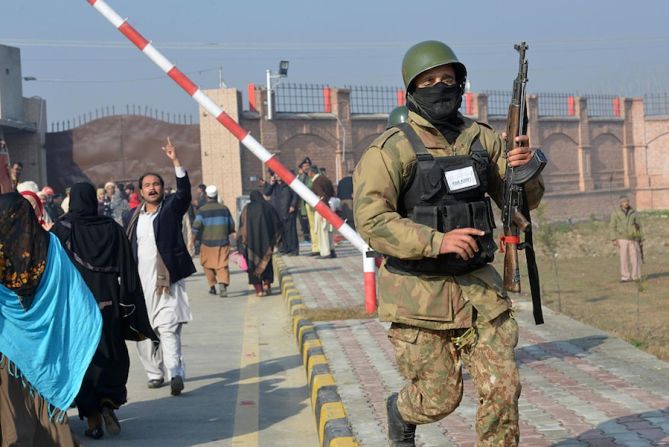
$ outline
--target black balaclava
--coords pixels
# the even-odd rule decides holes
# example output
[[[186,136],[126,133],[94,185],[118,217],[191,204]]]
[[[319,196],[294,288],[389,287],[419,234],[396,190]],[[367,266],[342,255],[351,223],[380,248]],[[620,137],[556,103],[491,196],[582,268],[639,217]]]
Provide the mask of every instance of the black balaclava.
[[[430,87],[422,88],[411,87],[407,97],[407,107],[412,111],[424,117],[441,132],[451,145],[460,133],[460,128],[463,123],[462,119],[458,113],[462,101],[463,87],[463,82],[459,82],[451,87],[441,83]]]

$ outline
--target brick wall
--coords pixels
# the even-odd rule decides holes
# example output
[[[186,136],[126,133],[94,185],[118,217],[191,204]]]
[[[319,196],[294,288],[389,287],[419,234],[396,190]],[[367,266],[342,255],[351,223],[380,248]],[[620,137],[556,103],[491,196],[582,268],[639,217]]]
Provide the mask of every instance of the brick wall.
[[[609,214],[619,194],[628,194],[638,209],[669,208],[669,142],[669,117],[645,117],[643,99],[623,97],[621,117],[600,118],[589,116],[587,98],[574,98],[574,116],[539,116],[540,97],[528,96],[529,134],[533,145],[543,148],[550,160],[544,174],[547,191],[545,198],[548,215],[555,218],[578,217]],[[266,120],[266,91],[260,87],[252,91],[258,111],[242,111],[241,94],[234,89],[219,89],[206,92],[224,109],[288,167],[295,169],[304,156],[309,156],[315,164],[326,169],[329,177],[334,181],[348,173],[371,142],[386,129],[387,114],[351,115],[350,110],[350,90],[330,88],[332,113],[274,113],[274,120]],[[235,213],[235,198],[259,187],[255,178],[267,177],[267,169],[213,118],[200,109],[199,143],[202,160],[202,177],[205,183],[218,185],[224,200]],[[505,129],[506,116],[489,115],[488,97],[483,94],[473,94],[472,102],[475,118],[487,122],[499,132]],[[9,142],[22,147],[16,159],[29,161],[30,166],[38,166],[37,152],[23,149],[23,141],[9,137]],[[39,147],[39,141],[26,141],[25,145]]]

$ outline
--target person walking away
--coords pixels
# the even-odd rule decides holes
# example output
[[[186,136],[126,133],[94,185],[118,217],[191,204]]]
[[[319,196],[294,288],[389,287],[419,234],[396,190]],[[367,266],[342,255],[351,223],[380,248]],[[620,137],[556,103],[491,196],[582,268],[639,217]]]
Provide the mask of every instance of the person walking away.
[[[102,322],[96,302],[81,276],[69,259],[56,236],[45,231],[38,222],[31,205],[18,193],[11,192],[0,195],[0,446],[70,447],[79,445],[69,426],[67,411],[78,392],[88,365],[93,357],[100,338]]]
[[[61,207],[55,201],[55,192],[52,187],[48,186],[44,186],[41,192],[44,194],[43,204],[45,213],[49,218],[52,223],[55,223],[64,213]],[[41,194],[39,198],[42,198]]]
[[[631,207],[629,199],[625,196],[620,196],[619,201],[619,208],[611,214],[610,221],[610,233],[613,244],[619,250],[620,264],[620,282],[640,281],[641,277],[641,271],[642,257],[641,244],[643,240],[643,235],[639,217],[635,210]]]
[[[517,446],[519,441],[518,400],[521,388],[514,351],[518,338],[518,326],[511,312],[512,302],[503,290],[502,279],[491,264],[496,247],[492,234],[494,222],[490,197],[499,205],[503,203],[504,181],[501,176],[508,164],[519,171],[535,157],[527,136],[516,137],[514,148],[503,158],[505,140],[488,126],[463,116],[459,111],[468,71],[446,44],[436,41],[417,43],[407,51],[402,62],[402,72],[409,111],[408,122],[387,130],[370,145],[357,165],[354,176],[354,210],[357,229],[373,250],[386,256],[378,275],[379,320],[391,323],[388,335],[394,347],[398,368],[407,381],[399,393],[391,393],[386,402],[389,446],[414,446],[416,425],[437,422],[454,411],[461,401],[463,388],[462,365],[467,368],[477,392],[479,404],[475,422],[478,446]],[[537,206],[544,190],[541,177],[525,183],[529,209]],[[457,171],[459,182],[448,182]]]
[[[71,187],[69,212],[54,226],[53,230],[96,299],[103,320],[102,335],[94,357],[86,372],[83,382],[75,401],[81,419],[86,418],[89,426],[84,435],[98,440],[104,434],[102,426],[103,420],[108,434],[117,435],[122,430],[114,411],[127,402],[127,383],[129,368],[129,358],[125,340],[139,341],[148,338],[158,340],[149,322],[140,280],[130,244],[122,227],[111,218],[97,215],[96,189],[89,183],[77,183]]]
[[[317,212],[314,219],[319,241],[320,255],[320,259],[329,258],[336,258],[333,241],[332,228],[326,219]],[[310,176],[312,183],[312,190],[324,203],[329,204],[330,199],[335,195],[334,187],[332,183],[316,166],[312,166],[310,170]]]
[[[130,222],[127,231],[137,263],[150,323],[160,340],[158,346],[147,339],[137,343],[139,355],[148,377],[148,388],[160,388],[166,376],[170,383],[172,395],[180,395],[184,387],[185,367],[181,347],[182,325],[192,320],[190,307],[184,279],[196,271],[187,249],[182,232],[182,221],[191,200],[191,186],[187,173],[179,161],[176,150],[168,138],[163,150],[175,168],[177,189],[174,194],[164,195],[164,182],[161,176],[155,173],[146,173],[139,178],[139,188],[144,204],[137,209]]]
[[[278,248],[280,253],[289,256],[297,256],[299,253],[299,243],[297,235],[297,214],[298,196],[281,178],[274,174],[270,178],[270,183],[265,185],[263,194],[268,197],[271,205],[275,207],[282,221],[283,231],[283,236]]]
[[[127,229],[129,223],[137,208],[141,205],[141,201],[138,194],[134,192],[129,194],[128,203],[129,209],[123,212],[122,220],[124,229]]]
[[[353,211],[353,179],[352,175],[355,170],[351,170],[348,176],[342,178],[337,185],[337,196],[340,200],[340,209],[339,213],[349,226],[350,225],[355,231],[355,227]]]
[[[307,256],[320,256],[320,251],[318,234],[315,223],[315,209],[305,202],[306,211],[310,230],[311,246],[311,251]],[[307,156],[300,165],[303,173],[307,175],[305,185],[309,188],[313,190],[312,186],[311,169],[312,164],[310,159]]]
[[[304,242],[311,243],[311,238],[309,222],[307,211],[307,202],[300,198],[298,200],[298,205],[299,213],[298,217]],[[310,188],[310,184],[309,177],[307,171],[303,167],[307,167],[307,163],[304,162],[308,160],[310,161],[308,157],[306,157],[303,162],[298,168],[298,180]]]
[[[197,205],[196,210],[203,206],[207,204],[206,187],[208,185],[202,184],[197,185],[198,196],[196,197],[196,201]]]
[[[106,183],[104,188],[105,190],[106,198],[108,199],[112,218],[120,225],[123,225],[123,213],[129,209],[128,201],[124,197],[122,192],[114,182],[111,181]]]
[[[240,216],[238,243],[238,250],[246,258],[248,267],[247,271],[249,284],[253,285],[257,296],[265,296],[271,294],[271,287],[274,277],[272,258],[272,253],[282,234],[282,222],[274,207],[265,200],[260,191],[255,190],[250,193],[250,202],[244,207]]]
[[[218,293],[221,298],[227,296],[227,288],[230,282],[229,262],[230,250],[230,237],[235,231],[235,224],[229,209],[223,204],[218,202],[218,191],[215,185],[206,186],[207,203],[198,209],[197,213],[192,226],[192,243],[194,247],[196,239],[200,239],[200,261],[203,268],[208,282],[210,294],[216,294],[216,284],[218,281],[219,289]]]

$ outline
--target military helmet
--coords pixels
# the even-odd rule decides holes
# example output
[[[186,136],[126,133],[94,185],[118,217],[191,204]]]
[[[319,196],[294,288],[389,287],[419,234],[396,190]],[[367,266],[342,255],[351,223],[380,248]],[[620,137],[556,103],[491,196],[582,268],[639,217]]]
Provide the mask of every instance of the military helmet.
[[[448,64],[454,64],[457,79],[458,83],[464,85],[467,74],[466,66],[460,62],[451,48],[445,44],[441,42],[433,40],[419,42],[407,50],[402,62],[402,75],[405,87],[408,89],[414,79],[420,74],[435,67]]]
[[[398,106],[390,112],[388,119],[387,128],[393,127],[401,123],[407,122],[408,120],[409,109],[405,106]]]

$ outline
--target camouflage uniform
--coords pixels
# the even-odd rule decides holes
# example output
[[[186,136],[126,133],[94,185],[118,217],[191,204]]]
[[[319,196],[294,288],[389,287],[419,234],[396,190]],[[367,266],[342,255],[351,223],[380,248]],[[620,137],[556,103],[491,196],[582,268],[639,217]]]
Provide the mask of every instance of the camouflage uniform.
[[[379,317],[381,321],[393,322],[388,334],[394,346],[399,370],[410,383],[401,390],[397,405],[403,419],[410,423],[421,424],[437,421],[454,411],[462,397],[462,363],[466,366],[476,386],[480,404],[477,414],[476,425],[480,445],[516,445],[519,437],[517,404],[520,393],[520,383],[513,350],[517,343],[518,327],[511,314],[511,303],[502,288],[502,279],[491,265],[463,275],[432,277],[394,274],[382,266],[378,277]],[[432,228],[418,224],[398,214],[398,201],[409,180],[416,158],[408,139],[397,128],[391,128],[376,139],[361,158],[354,175],[354,210],[359,232],[374,250],[389,256],[405,259],[437,258],[444,234]],[[409,122],[433,157],[469,154],[472,143],[477,138],[488,152],[491,160],[488,193],[499,206],[503,196],[505,160],[500,156],[505,145],[500,136],[486,126],[463,117],[465,123],[453,144],[449,144],[439,131],[420,115],[409,112]],[[539,177],[526,185],[530,208],[536,207],[543,193],[543,182]]]

